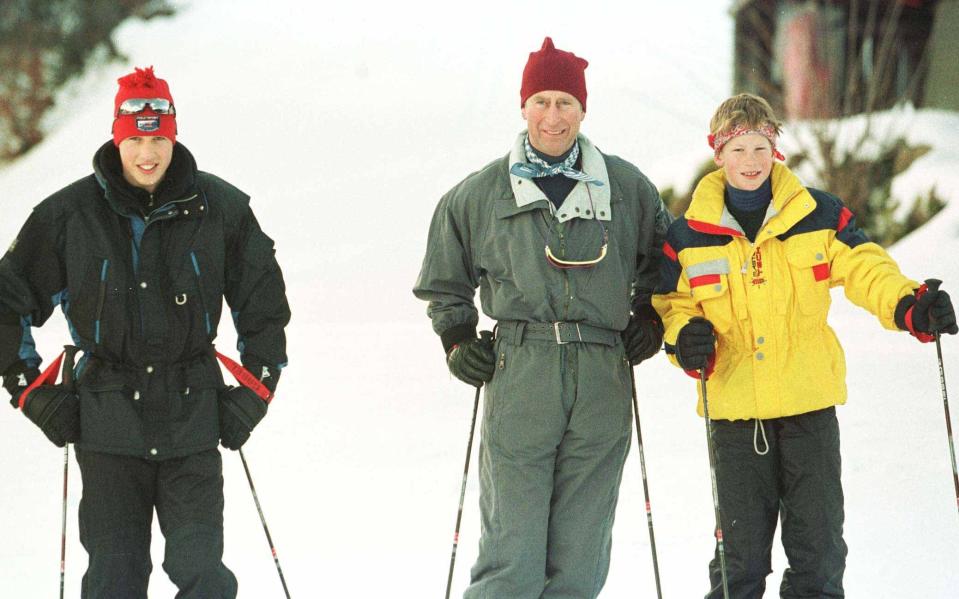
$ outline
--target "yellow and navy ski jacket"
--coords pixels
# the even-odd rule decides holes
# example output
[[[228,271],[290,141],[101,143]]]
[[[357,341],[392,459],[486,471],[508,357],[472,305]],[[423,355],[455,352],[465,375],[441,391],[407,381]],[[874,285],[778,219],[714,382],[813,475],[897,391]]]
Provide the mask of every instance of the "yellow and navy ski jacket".
[[[804,187],[790,169],[776,162],[771,173],[773,198],[754,243],[749,241],[724,205],[725,175],[722,169],[705,176],[696,189],[688,211],[668,228],[661,273],[661,286],[653,297],[653,304],[665,324],[666,352],[676,365],[675,346],[680,329],[698,315],[714,323],[718,344],[707,385],[711,418],[724,420],[763,419],[795,415],[846,403],[845,358],[835,333],[827,323],[831,287],[842,285],[849,300],[873,313],[887,329],[897,330],[893,315],[899,298],[911,294],[920,284],[903,276],[894,261],[856,225],[855,217],[835,195]],[[701,391],[697,412],[703,415]]]

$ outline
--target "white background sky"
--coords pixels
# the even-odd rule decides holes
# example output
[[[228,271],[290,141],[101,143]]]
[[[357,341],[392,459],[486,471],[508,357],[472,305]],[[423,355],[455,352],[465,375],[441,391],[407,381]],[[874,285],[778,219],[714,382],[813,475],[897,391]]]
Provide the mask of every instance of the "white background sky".
[[[251,194],[259,222],[276,241],[294,315],[289,331],[290,363],[275,403],[248,446],[248,455],[293,597],[435,597],[443,593],[472,397],[470,389],[449,378],[422,304],[409,293],[422,258],[429,219],[440,195],[470,172],[505,153],[522,126],[518,91],[525,58],[550,34],[558,47],[587,58],[589,98],[583,132],[602,148],[635,162],[658,186],[684,189],[700,161],[709,157],[704,135],[713,108],[731,92],[731,22],[726,1],[636,2],[486,2],[482,4],[349,2],[324,4],[212,0],[187,3],[176,18],[122,27],[117,44],[131,61],[96,69],[68,91],[70,102],[57,110],[50,139],[17,163],[0,171],[0,244],[11,241],[34,203],[90,170],[91,155],[109,135],[115,80],[135,66],[155,65],[158,76],[168,79],[178,108],[179,140],[193,151],[201,169],[218,174]],[[840,409],[845,458],[849,596],[951,598],[959,586],[959,535],[934,358],[902,335],[888,333],[838,295],[833,320],[849,356],[850,405]],[[665,596],[694,597],[704,594],[712,515],[702,420],[695,416],[693,383],[659,356],[637,370]],[[0,534],[0,580],[16,598],[48,597],[56,593],[59,538],[60,454],[13,409],[0,411]],[[227,562],[239,575],[241,598],[282,596],[237,456],[225,455]],[[604,597],[652,596],[654,592],[636,454],[628,461],[614,536],[613,564]],[[902,178],[904,195],[936,185],[947,198],[958,195],[955,115],[910,115],[917,137],[938,143],[936,152],[922,159]],[[959,282],[959,214],[952,209],[894,250],[907,272]],[[454,590],[465,587],[478,538],[474,463]],[[79,474],[73,465],[67,595],[77,596],[85,558],[75,534]],[[51,358],[67,336],[58,319],[38,334],[41,353]],[[160,569],[163,548],[157,531],[151,596],[172,597],[174,592]],[[959,385],[954,339],[947,340],[947,361]],[[230,323],[222,322],[220,348],[231,348]],[[770,588],[777,589],[783,561],[778,557]]]

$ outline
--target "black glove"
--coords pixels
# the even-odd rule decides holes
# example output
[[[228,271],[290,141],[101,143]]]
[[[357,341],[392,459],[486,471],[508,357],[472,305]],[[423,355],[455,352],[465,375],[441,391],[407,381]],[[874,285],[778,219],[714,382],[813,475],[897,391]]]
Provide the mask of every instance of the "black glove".
[[[712,323],[702,317],[693,317],[680,331],[675,348],[677,361],[684,370],[697,370],[706,368],[709,356],[714,353],[716,340]]]
[[[248,440],[253,429],[266,414],[268,407],[267,403],[247,387],[228,387],[220,393],[219,412],[219,422],[221,443],[226,449],[237,450]]]
[[[3,387],[10,393],[11,397],[10,403],[15,409],[19,407],[19,398],[22,393],[40,374],[39,369],[35,367],[25,367],[22,362],[19,362],[11,367],[3,377]]]
[[[24,414],[41,429],[48,439],[58,447],[62,447],[67,443],[74,443],[80,440],[80,403],[79,398],[59,385],[41,385],[32,390],[28,396],[23,409]]]
[[[939,289],[942,282],[936,279],[926,279],[927,290],[920,297],[908,296],[901,299],[896,309],[897,323],[903,330],[909,330],[904,321],[900,324],[900,314],[904,315],[911,305],[912,309],[912,324],[915,332],[930,334],[937,333],[958,334],[959,329],[957,325],[955,311],[948,293]]]
[[[493,347],[493,334],[489,331],[481,331],[479,338],[470,338],[452,346],[447,355],[447,364],[450,371],[454,376],[472,386],[479,387],[491,380],[495,371],[496,356]]]
[[[634,366],[655,355],[662,348],[664,329],[660,318],[651,305],[645,304],[635,309],[626,328],[622,333],[623,342],[630,364]]]

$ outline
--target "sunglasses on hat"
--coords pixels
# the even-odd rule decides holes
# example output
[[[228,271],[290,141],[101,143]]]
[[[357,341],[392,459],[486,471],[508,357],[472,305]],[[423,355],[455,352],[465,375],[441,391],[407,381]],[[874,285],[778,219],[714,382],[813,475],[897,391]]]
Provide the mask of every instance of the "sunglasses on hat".
[[[117,111],[117,116],[138,114],[144,112],[148,107],[157,114],[172,115],[176,114],[175,108],[171,102],[164,98],[131,98],[122,102]]]

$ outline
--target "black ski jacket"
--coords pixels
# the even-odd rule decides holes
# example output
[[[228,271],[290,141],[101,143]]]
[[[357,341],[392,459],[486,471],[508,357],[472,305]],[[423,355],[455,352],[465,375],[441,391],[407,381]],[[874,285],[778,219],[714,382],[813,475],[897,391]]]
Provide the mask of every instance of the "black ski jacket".
[[[85,352],[75,371],[81,407],[81,449],[161,460],[214,448],[219,441],[217,394],[224,384],[213,350],[224,297],[231,310],[238,334],[241,362],[259,378],[266,370],[273,379],[264,381],[271,389],[286,360],[284,328],[290,317],[282,274],[274,256],[274,242],[261,230],[249,206],[249,197],[228,183],[208,173],[198,171],[192,154],[178,142],[166,175],[154,195],[130,185],[123,179],[119,153],[111,141],[103,145],[94,156],[94,173],[62,189],[37,205],[0,263],[0,372],[8,373],[41,363],[31,336],[31,327],[43,325],[58,305],[66,316],[74,344]]]

